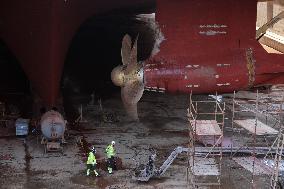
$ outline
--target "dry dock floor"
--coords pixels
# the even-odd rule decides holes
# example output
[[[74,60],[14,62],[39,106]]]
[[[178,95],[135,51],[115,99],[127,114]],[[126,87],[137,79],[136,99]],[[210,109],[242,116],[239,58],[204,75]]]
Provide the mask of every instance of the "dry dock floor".
[[[0,128],[0,188],[7,189],[55,189],[60,188],[81,189],[96,188],[101,189],[105,188],[112,189],[155,189],[190,188],[187,184],[186,178],[187,162],[187,153],[180,154],[164,175],[159,178],[154,178],[146,183],[138,182],[132,179],[133,171],[138,162],[145,163],[153,148],[157,153],[157,158],[156,165],[160,166],[176,146],[188,146],[188,121],[186,115],[186,111],[189,99],[187,95],[172,95],[152,93],[145,93],[138,105],[139,109],[140,123],[127,121],[119,93],[109,98],[102,101],[103,110],[114,117],[119,119],[119,122],[105,123],[102,122],[101,116],[97,102],[92,106],[86,106],[90,100],[90,96],[83,96],[70,99],[75,108],[83,104],[83,119],[88,121],[77,126],[73,126],[68,132],[67,143],[64,147],[63,155],[59,153],[51,153],[45,154],[42,146],[36,135],[29,135],[25,143],[23,139],[16,138],[14,128]],[[250,184],[251,174],[228,158],[224,157],[222,165],[221,188],[226,189],[245,189],[250,188]],[[85,146],[91,144],[96,146],[98,160],[101,166],[98,170],[102,176],[98,178],[92,176],[89,177],[85,176],[85,161],[84,148],[77,142],[82,136],[86,140]],[[113,140],[116,140],[116,146],[117,156],[121,158],[122,164],[112,175],[108,175],[103,166],[105,156],[104,152],[106,145]],[[269,188],[269,177],[265,176],[257,176],[255,179],[256,188]],[[207,96],[196,96],[196,98],[207,98]],[[220,188],[219,187],[200,187],[198,188]],[[225,115],[228,120],[230,115]]]

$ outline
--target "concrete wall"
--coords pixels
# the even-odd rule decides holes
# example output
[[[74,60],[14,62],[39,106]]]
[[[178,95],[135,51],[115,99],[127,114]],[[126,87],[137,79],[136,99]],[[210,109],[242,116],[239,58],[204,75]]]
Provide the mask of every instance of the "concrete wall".
[[[258,3],[257,12],[257,26],[259,27],[266,23],[268,19],[270,19],[275,16],[279,14],[282,11],[284,11],[284,0],[272,0],[274,1],[266,2],[260,2]],[[274,25],[274,27],[269,31],[271,31],[282,36],[284,36],[284,19]]]

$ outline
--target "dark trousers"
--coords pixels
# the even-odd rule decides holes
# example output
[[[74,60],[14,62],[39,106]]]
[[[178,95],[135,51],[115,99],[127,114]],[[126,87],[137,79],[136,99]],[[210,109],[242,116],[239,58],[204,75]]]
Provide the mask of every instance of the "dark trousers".
[[[108,158],[107,163],[107,167],[109,167],[113,169],[113,170],[117,170],[116,165],[115,159],[113,155],[111,158]]]
[[[90,169],[91,173],[92,172],[95,170],[96,166],[97,165],[87,164],[87,169]]]

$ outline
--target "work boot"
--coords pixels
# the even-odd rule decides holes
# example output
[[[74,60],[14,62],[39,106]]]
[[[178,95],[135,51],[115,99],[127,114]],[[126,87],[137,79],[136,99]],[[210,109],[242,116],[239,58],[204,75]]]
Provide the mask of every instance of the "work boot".
[[[112,174],[112,168],[110,167],[108,167],[108,173],[111,174]]]

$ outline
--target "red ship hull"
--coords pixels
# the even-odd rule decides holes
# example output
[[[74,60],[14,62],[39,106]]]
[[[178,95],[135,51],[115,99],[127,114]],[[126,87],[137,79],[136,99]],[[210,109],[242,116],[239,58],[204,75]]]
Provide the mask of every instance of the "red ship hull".
[[[256,29],[257,0],[226,0],[222,1],[202,0],[190,0],[192,1],[182,0],[178,3],[168,0],[157,0],[157,13],[156,18],[165,39],[161,44],[160,51],[158,54],[145,63],[144,76],[146,89],[153,91],[163,91],[187,93],[213,93],[217,92],[221,93],[230,92],[237,90],[250,88],[254,86],[284,83],[284,55],[272,54],[267,53],[255,38],[256,33]]]
[[[66,55],[71,41],[81,24],[88,18],[94,15],[117,9],[145,6],[152,6],[156,1],[156,19],[166,40],[162,42],[160,52],[146,63],[145,72],[146,87],[159,88],[174,92],[188,92],[192,91],[197,93],[220,92],[229,92],[235,90],[248,88],[255,85],[283,83],[283,55],[268,55],[255,39],[255,32],[257,0],[181,0],[177,1],[167,0],[131,0],[109,1],[87,0],[61,0],[47,0],[43,1],[33,0],[24,1],[16,0],[0,2],[0,37],[7,45],[20,62],[35,91],[48,107],[54,106],[59,93],[59,85]]]
[[[104,13],[117,9],[125,9],[133,7],[142,7],[153,6],[153,0],[128,0],[112,1],[108,0],[104,1],[92,0],[64,0],[60,1],[56,0],[47,0],[43,1],[33,0],[24,1],[18,0],[13,0],[9,1],[2,1],[0,4],[0,37],[6,44],[12,52],[17,58],[31,83],[33,89],[47,107],[51,107],[55,105],[58,97],[61,76],[67,52],[72,39],[82,23],[92,16]]]

